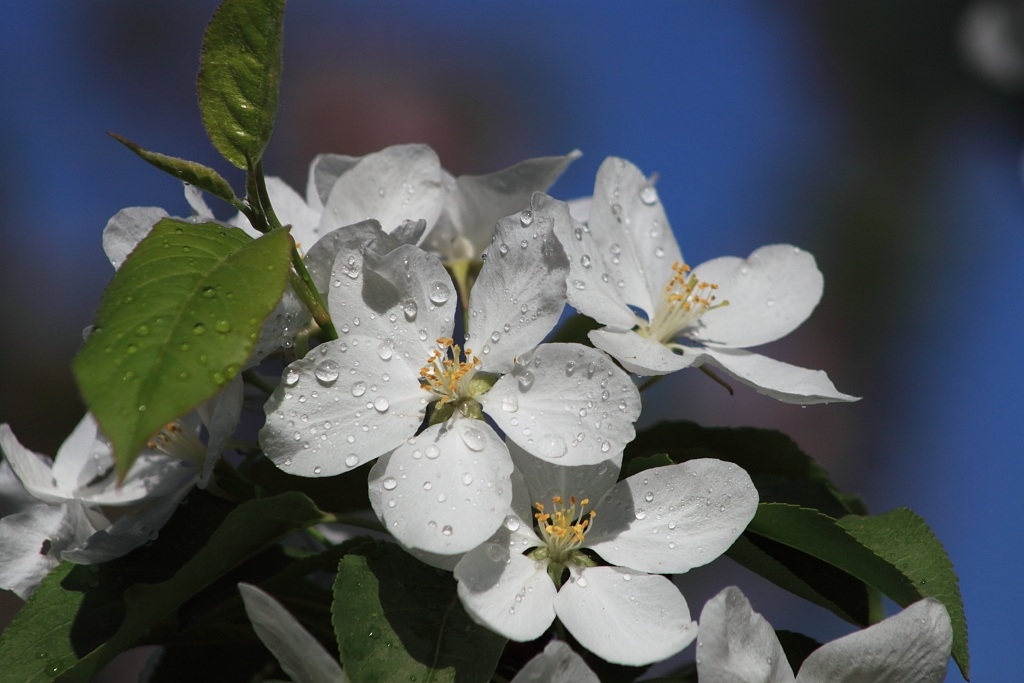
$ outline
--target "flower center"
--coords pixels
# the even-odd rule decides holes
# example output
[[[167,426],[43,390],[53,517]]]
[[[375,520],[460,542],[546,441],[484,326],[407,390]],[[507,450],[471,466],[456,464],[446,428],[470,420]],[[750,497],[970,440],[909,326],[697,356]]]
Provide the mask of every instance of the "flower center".
[[[574,496],[569,498],[569,504],[565,505],[562,496],[553,496],[550,513],[542,503],[536,502],[533,506],[538,510],[534,515],[541,538],[546,544],[544,555],[551,565],[556,566],[559,577],[563,568],[567,563],[582,564],[590,564],[580,560],[581,555],[579,551],[584,541],[587,530],[596,514],[594,510],[583,512],[590,501],[585,498],[578,502]]]
[[[149,449],[154,450],[174,458],[201,465],[205,461],[207,449],[192,429],[187,428],[180,420],[175,420],[166,424],[163,428],[147,441],[146,445]]]
[[[665,286],[663,292],[652,319],[648,322],[641,321],[635,330],[638,334],[663,344],[674,346],[670,344],[683,330],[695,324],[702,315],[708,311],[727,305],[728,301],[716,302],[715,292],[719,285],[698,280],[696,276],[690,273],[690,267],[684,263],[677,261],[672,264],[673,275]]]
[[[437,342],[438,348],[431,352],[426,364],[420,369],[420,382],[421,388],[439,396],[439,407],[449,402],[457,402],[466,395],[466,391],[476,369],[480,364],[480,360],[472,356],[472,351],[467,347],[463,361],[462,349],[450,338],[438,338]]]

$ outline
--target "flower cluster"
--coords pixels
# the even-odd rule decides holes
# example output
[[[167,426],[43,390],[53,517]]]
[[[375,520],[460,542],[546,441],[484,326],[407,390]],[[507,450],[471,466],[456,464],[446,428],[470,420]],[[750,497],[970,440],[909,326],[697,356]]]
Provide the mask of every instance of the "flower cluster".
[[[626,160],[610,158],[600,166],[592,199],[571,206],[544,193],[578,153],[526,161],[490,175],[453,177],[426,145],[399,145],[362,157],[320,155],[311,164],[305,198],[276,178],[265,179],[267,199],[296,242],[295,260],[325,305],[330,325],[310,314],[294,280],[264,325],[246,368],[280,372],[280,381],[256,381],[265,419],[252,446],[232,455],[232,463],[266,457],[288,476],[363,478],[381,530],[415,557],[452,573],[462,607],[474,621],[510,641],[533,642],[552,630],[608,662],[639,667],[671,657],[696,640],[700,680],[794,680],[779,643],[737,589],[728,589],[705,606],[698,622],[670,576],[708,564],[731,548],[757,513],[759,496],[749,474],[736,464],[709,457],[686,457],[672,464],[623,461],[642,409],[638,378],[694,367],[722,372],[770,397],[793,404],[857,400],[837,390],[824,372],[789,365],[747,350],[788,335],[808,317],[822,296],[823,279],[811,255],[792,245],[762,246],[745,259],[724,256],[693,267],[685,262],[653,182]],[[110,444],[87,414],[52,461],[21,446],[7,425],[0,425],[0,585],[27,598],[58,560],[93,564],[118,557],[152,538],[195,484],[205,486],[241,419],[241,375],[199,410],[174,421],[153,437],[123,481],[115,481]],[[949,653],[949,620],[941,604],[928,600],[870,629],[822,648],[804,663],[797,680],[829,680],[839,668],[898,681],[901,657],[915,657],[935,681]],[[274,599],[251,585],[241,591],[257,632],[287,667],[341,672],[321,648],[309,662],[297,650],[316,642]],[[118,212],[104,230],[103,246],[116,269],[167,213],[150,206]],[[561,670],[596,681],[584,661],[559,641],[523,669],[515,680],[537,680]],[[549,341],[569,305],[598,323],[586,339]],[[217,220],[197,188],[185,187],[193,222]],[[222,222],[259,235],[244,212]],[[114,522],[106,515],[111,507],[123,508]]]

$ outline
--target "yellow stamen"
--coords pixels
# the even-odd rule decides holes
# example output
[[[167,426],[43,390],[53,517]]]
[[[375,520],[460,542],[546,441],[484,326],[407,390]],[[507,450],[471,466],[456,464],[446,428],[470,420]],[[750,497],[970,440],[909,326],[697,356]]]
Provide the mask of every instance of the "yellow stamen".
[[[572,553],[580,548],[593,519],[596,515],[595,511],[583,512],[590,501],[585,498],[577,503],[575,496],[570,496],[568,506],[563,505],[564,499],[560,496],[552,496],[553,509],[552,513],[547,513],[543,504],[536,502],[533,506],[539,511],[534,514],[542,540],[546,543],[550,560],[555,563],[565,563]]]
[[[716,284],[702,281],[690,273],[691,268],[684,263],[677,261],[672,264],[673,274],[664,288],[664,292],[651,320],[638,324],[636,331],[641,335],[663,344],[671,342],[685,329],[696,323],[704,313],[728,304],[728,300],[716,303],[717,298],[714,292],[720,287]]]
[[[458,401],[462,396],[470,380],[481,363],[478,358],[473,357],[471,349],[465,349],[465,361],[462,360],[463,352],[459,345],[455,344],[453,338],[443,337],[436,340],[439,348],[431,352],[426,363],[419,371],[421,388],[439,396],[439,406],[452,401]]]

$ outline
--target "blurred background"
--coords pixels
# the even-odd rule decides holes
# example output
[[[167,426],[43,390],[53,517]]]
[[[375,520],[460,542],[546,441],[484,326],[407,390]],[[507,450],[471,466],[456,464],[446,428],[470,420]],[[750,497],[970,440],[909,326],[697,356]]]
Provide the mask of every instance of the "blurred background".
[[[374,3],[304,0],[288,7],[281,107],[264,166],[301,190],[311,156],[326,151],[360,155],[398,142],[427,142],[453,173],[487,173],[530,156],[585,152],[551,191],[563,199],[589,194],[601,159],[621,155],[660,177],[657,188],[690,264],[721,255],[745,256],[762,244],[788,241],[814,253],[826,279],[825,296],[810,322],[765,353],[801,366],[826,369],[839,389],[865,398],[857,404],[800,408],[775,403],[739,385],[733,397],[699,373],[676,374],[648,392],[644,423],[673,416],[714,424],[781,428],[828,468],[844,489],[861,493],[874,513],[908,505],[924,517],[946,545],[962,581],[975,680],[1013,680],[1024,667],[1019,613],[1024,609],[1024,543],[1016,525],[1024,516],[1024,360],[1024,193],[1020,175],[1024,132],[1024,8],[1013,2],[847,0],[842,2],[622,3]],[[175,216],[188,214],[179,183],[150,167],[104,134],[113,130],[148,148],[215,166],[240,190],[242,177],[218,157],[202,131],[194,85],[202,34],[216,1],[54,0],[46,3],[5,3],[0,35],[0,414],[26,445],[51,455],[82,414],[69,365],[111,272],[99,242],[107,218],[127,205],[162,206]],[[681,581],[694,612],[727,580],[740,583],[773,625],[825,639],[847,632],[845,624],[735,568],[715,566]]]

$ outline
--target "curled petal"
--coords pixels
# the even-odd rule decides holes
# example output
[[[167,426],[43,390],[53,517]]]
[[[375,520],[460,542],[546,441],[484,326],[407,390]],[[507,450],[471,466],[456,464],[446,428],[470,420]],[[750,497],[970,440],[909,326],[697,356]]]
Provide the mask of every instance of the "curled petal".
[[[858,401],[859,397],[848,395],[837,390],[824,371],[803,368],[740,349],[728,349],[703,347],[703,360],[713,367],[723,370],[736,379],[761,393],[783,402],[804,405],[841,401],[845,402]]]
[[[761,615],[753,611],[749,602],[738,588],[730,586],[707,602],[700,616],[700,630],[697,643],[697,667],[701,683],[793,683],[794,675],[773,629]]]
[[[577,683],[600,683],[599,678],[586,664],[584,660],[569,647],[565,642],[556,640],[549,643],[541,653],[528,662],[512,680],[511,683],[548,683],[552,681],[571,681]]]
[[[700,349],[688,350],[681,354],[674,353],[672,349],[660,343],[642,336],[631,330],[616,330],[608,327],[591,331],[588,335],[594,345],[617,359],[625,369],[640,376],[663,375],[691,366],[702,358]]]

